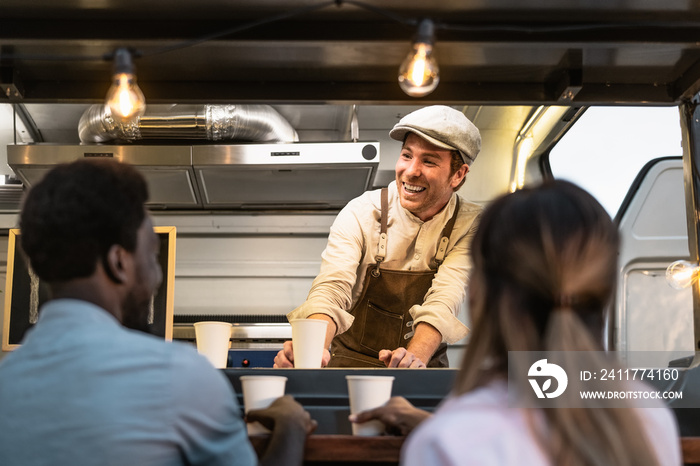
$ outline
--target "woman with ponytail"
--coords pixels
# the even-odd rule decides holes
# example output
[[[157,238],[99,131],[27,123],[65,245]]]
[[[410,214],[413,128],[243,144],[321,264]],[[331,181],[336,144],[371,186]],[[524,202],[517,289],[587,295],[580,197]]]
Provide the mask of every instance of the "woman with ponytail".
[[[671,411],[659,402],[654,408],[641,407],[625,400],[616,400],[614,406],[592,408],[567,405],[564,401],[548,409],[520,407],[509,394],[509,352],[571,352],[572,358],[600,355],[604,308],[611,303],[616,284],[619,239],[616,227],[604,209],[590,194],[568,182],[554,181],[506,195],[494,201],[484,212],[471,249],[473,266],[469,283],[469,307],[472,319],[472,335],[451,395],[432,416],[411,406],[407,401],[395,397],[387,406],[358,415],[355,422],[376,418],[407,433],[420,422],[404,444],[401,462],[405,466],[446,465],[595,465],[602,466],[679,465],[681,460],[677,427]],[[526,379],[528,367],[515,368]]]

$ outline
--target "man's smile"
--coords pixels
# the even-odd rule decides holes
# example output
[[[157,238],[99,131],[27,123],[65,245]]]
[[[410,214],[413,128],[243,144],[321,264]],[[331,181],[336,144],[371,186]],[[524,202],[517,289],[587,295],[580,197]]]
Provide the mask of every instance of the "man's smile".
[[[403,186],[405,190],[409,193],[419,193],[425,190],[427,188],[419,186],[410,184],[405,182],[402,182]]]

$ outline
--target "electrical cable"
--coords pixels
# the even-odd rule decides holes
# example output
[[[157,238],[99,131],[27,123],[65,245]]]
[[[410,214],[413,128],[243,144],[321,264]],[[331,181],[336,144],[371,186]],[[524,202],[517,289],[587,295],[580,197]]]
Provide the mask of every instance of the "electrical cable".
[[[320,4],[303,7],[279,14],[271,17],[258,20],[215,33],[210,34],[191,40],[158,49],[148,53],[142,53],[142,56],[151,56],[189,47],[215,39],[237,33],[263,25],[291,18],[325,8],[336,4],[336,0],[332,0]]]

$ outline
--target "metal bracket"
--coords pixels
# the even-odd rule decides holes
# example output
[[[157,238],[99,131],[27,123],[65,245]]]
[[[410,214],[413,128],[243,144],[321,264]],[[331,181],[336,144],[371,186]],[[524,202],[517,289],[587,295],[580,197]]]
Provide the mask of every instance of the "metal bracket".
[[[582,57],[583,53],[581,49],[569,49],[559,64],[562,69],[550,77],[548,87],[554,98],[558,102],[565,105],[573,101],[576,96],[581,90],[583,86],[583,61]]]
[[[12,102],[21,101],[24,97],[24,88],[19,77],[19,73],[15,68],[7,66],[4,67],[0,66],[0,90],[4,96]]]

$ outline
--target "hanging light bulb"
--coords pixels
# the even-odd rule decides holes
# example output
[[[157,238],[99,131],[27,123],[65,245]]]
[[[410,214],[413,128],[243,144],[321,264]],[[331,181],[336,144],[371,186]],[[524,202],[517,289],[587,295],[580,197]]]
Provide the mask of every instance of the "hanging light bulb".
[[[684,260],[678,260],[669,265],[666,271],[666,280],[674,289],[681,289],[689,287],[698,280],[698,273],[700,269],[700,264]]]
[[[137,118],[143,115],[146,107],[144,95],[136,82],[135,67],[132,61],[131,53],[126,48],[121,48],[115,51],[114,60],[114,66],[113,81],[106,98],[106,104],[110,110],[112,117],[122,122],[132,121]]]
[[[419,25],[418,31],[412,45],[412,49],[402,63],[399,69],[398,81],[401,88],[408,95],[414,97],[421,97],[430,94],[437,86],[439,82],[439,69],[436,60],[432,55],[434,39],[434,25],[431,19],[423,19]]]

